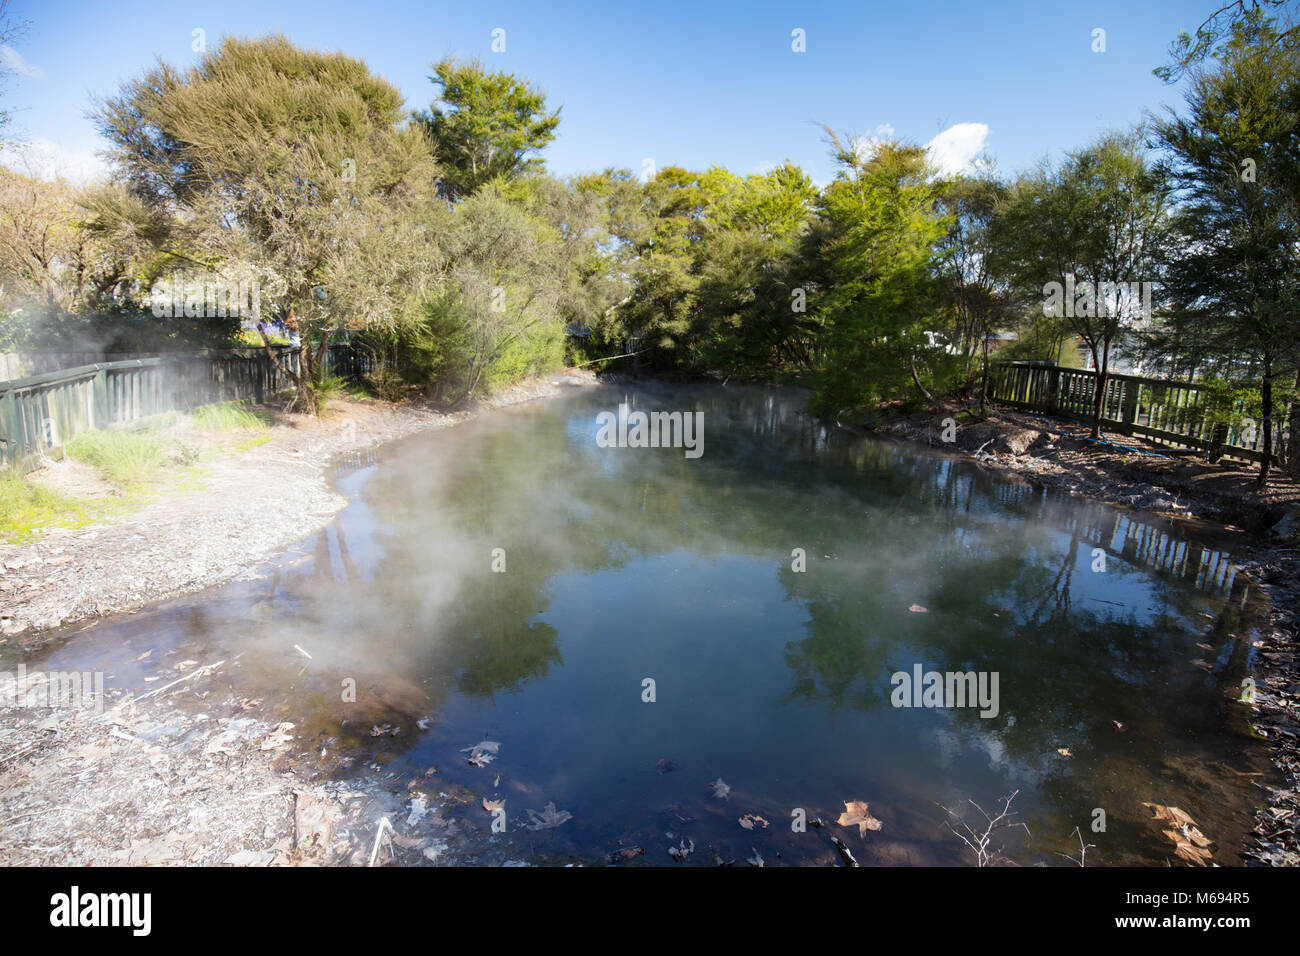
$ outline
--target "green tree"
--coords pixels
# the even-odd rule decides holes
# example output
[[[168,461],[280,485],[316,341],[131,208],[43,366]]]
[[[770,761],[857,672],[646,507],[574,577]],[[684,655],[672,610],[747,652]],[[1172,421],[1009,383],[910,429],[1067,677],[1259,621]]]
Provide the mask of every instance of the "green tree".
[[[1063,321],[1085,343],[1097,374],[1093,396],[1092,437],[1099,436],[1112,351],[1125,334],[1147,322],[1156,302],[1154,286],[1169,238],[1168,186],[1146,154],[1137,134],[1105,134],[1089,147],[1072,153],[1058,169],[1045,165],[1015,182],[1001,217],[1002,235],[1007,237],[1006,258],[1009,276],[1027,298],[1041,293],[1044,317]]]
[[[294,406],[309,413],[317,410],[313,386],[322,374],[324,353],[333,331],[376,318],[374,307],[357,316],[357,276],[367,263],[411,261],[393,247],[404,240],[420,241],[420,232],[383,227],[384,223],[403,220],[422,204],[434,171],[419,129],[401,125],[404,114],[400,91],[345,54],[302,51],[281,35],[258,39],[227,39],[184,73],[162,63],[98,106],[93,117],[112,147],[110,153],[131,196],[155,209],[172,211],[189,256],[218,271],[223,263],[250,263],[266,281],[262,297],[301,334],[299,370],[283,369],[298,386]]]
[[[824,415],[837,417],[848,409],[900,398],[912,386],[929,399],[930,395],[922,380],[923,368],[941,369],[945,361],[943,349],[932,341],[938,302],[932,263],[935,249],[949,227],[937,203],[942,187],[928,166],[924,149],[894,142],[879,143],[869,153],[829,133],[840,170],[823,192],[819,204],[820,222],[810,235],[811,254],[819,263],[814,270],[818,278],[810,300],[825,340],[824,355],[814,407]],[[944,386],[940,375],[932,383]]]
[[[446,58],[433,65],[432,81],[438,89],[438,97],[429,110],[416,112],[413,117],[427,135],[440,170],[439,192],[452,201],[468,196],[496,177],[511,178],[542,167],[542,160],[534,155],[553,140],[561,111],[547,112],[544,93],[511,74],[487,71],[478,60],[467,62]]]
[[[1263,446],[1259,483],[1266,483],[1274,448],[1275,384],[1280,375],[1293,375],[1300,360],[1300,87],[1300,34],[1280,33],[1268,24],[1246,21],[1221,50],[1214,65],[1191,69],[1185,115],[1170,114],[1155,125],[1156,138],[1168,154],[1168,167],[1182,202],[1177,224],[1182,242],[1168,269],[1175,296],[1165,326],[1170,354],[1187,357],[1207,372],[1235,379],[1249,378],[1259,382]],[[1300,423],[1300,410],[1292,409],[1292,433]],[[1292,454],[1292,466],[1300,470],[1300,454]]]
[[[948,231],[939,244],[937,264],[941,296],[951,316],[951,328],[947,337],[967,361],[966,376],[971,378],[973,361],[978,357],[980,370],[980,408],[984,406],[987,394],[990,339],[995,333],[1014,323],[1023,310],[1023,300],[1003,278],[1002,261],[1006,237],[999,228],[1001,208],[1006,199],[1007,185],[985,168],[974,175],[960,175],[945,185],[939,201],[949,223]]]

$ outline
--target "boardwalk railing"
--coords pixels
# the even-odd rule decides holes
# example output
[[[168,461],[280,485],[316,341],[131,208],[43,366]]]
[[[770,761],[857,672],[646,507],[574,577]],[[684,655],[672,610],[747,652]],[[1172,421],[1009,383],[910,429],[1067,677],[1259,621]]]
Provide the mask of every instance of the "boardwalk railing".
[[[1107,378],[1101,420],[1104,427],[1125,434],[1142,436],[1155,444],[1177,449],[1203,450],[1212,460],[1225,457],[1254,461],[1262,460],[1263,427],[1246,417],[1240,403],[1233,409],[1214,409],[1215,392],[1206,385],[1111,373]],[[1098,377],[1095,371],[1067,368],[1039,362],[998,362],[990,366],[990,397],[1002,403],[1083,421],[1091,421]],[[1287,437],[1283,421],[1274,422],[1274,449],[1285,448]]]
[[[292,381],[277,368],[263,349],[233,349],[87,365],[0,383],[0,466],[22,466],[36,455],[58,447],[79,432],[127,422],[172,410],[182,410],[209,403],[237,400],[263,401],[292,385]],[[297,373],[300,359],[297,350],[284,346],[276,348],[278,360],[287,368]]]

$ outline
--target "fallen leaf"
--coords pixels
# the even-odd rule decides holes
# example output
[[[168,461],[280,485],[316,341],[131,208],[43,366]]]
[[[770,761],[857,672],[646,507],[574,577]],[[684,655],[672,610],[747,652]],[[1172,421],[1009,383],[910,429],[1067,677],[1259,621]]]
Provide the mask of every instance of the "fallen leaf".
[[[497,800],[490,800],[483,798],[482,803],[484,810],[489,812],[504,811],[505,799]]]
[[[617,850],[609,856],[610,863],[616,863],[632,859],[636,856],[644,854],[644,849],[640,846],[632,846]]]
[[[259,748],[264,751],[278,748],[287,744],[292,740],[292,736],[287,732],[296,726],[289,722],[282,722],[269,734],[263,739]]]
[[[915,613],[928,613],[928,609],[918,604],[913,604],[909,607],[909,611]]]
[[[767,820],[756,814],[748,813],[739,818],[739,824],[747,830],[754,830],[757,825],[762,828],[766,828],[770,825]]]
[[[694,852],[695,848],[694,841],[686,838],[682,838],[678,846],[672,846],[668,848],[668,852],[673,858],[679,862]]]
[[[414,826],[422,820],[425,815],[429,812],[427,801],[424,795],[418,795],[412,799],[410,811],[405,824],[409,827]]]
[[[1057,752],[1062,756],[1069,758],[1073,756],[1073,755],[1069,748],[1058,748]]]
[[[717,780],[709,785],[712,790],[712,796],[716,798],[726,799],[732,789],[719,777]]]
[[[540,815],[532,809],[527,809],[527,813],[533,822],[524,826],[529,830],[554,829],[568,820],[572,819],[572,815],[566,811],[557,811],[554,802],[548,802]]]
[[[1175,845],[1175,856],[1204,867],[1213,855],[1209,849],[1213,842],[1205,837],[1189,814],[1177,807],[1144,802],[1143,805],[1151,810],[1155,819],[1166,821],[1174,824],[1173,828],[1162,830],[1162,834]]]
[[[755,867],[764,867],[765,865],[764,860],[756,849],[751,846],[751,851],[753,852],[753,856],[746,859],[746,862]]]
[[[860,836],[864,836],[867,830],[879,831],[883,825],[881,821],[873,817],[868,811],[869,803],[859,801],[845,801],[845,810],[836,821],[838,825],[847,827],[855,825],[859,827]]]
[[[1112,720],[1112,724],[1117,731],[1122,733],[1126,732],[1127,728],[1125,724],[1117,720]]]
[[[470,747],[461,748],[461,752],[466,752],[470,753],[468,760],[470,764],[481,767],[487,766],[499,752],[500,744],[494,741],[484,740]]]

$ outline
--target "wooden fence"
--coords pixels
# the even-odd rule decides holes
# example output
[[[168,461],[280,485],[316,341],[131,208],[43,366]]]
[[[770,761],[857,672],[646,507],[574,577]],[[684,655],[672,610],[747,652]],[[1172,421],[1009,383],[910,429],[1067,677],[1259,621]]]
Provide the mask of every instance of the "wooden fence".
[[[16,466],[25,471],[35,457],[59,446],[80,432],[129,422],[151,415],[218,402],[244,400],[262,402],[293,385],[292,380],[278,369],[263,348],[250,348],[179,354],[86,365],[0,383],[0,467]],[[372,370],[373,359],[369,354],[346,344],[331,346],[326,363],[326,373],[353,379]],[[280,363],[296,374],[299,370],[299,352],[288,345],[274,348]]]
[[[1254,461],[1262,460],[1263,426],[1246,417],[1242,408],[1212,410],[1212,391],[1205,385],[1110,373],[1103,398],[1102,427],[1127,435],[1139,435],[1158,445],[1176,449],[1193,449],[1205,452],[1212,461],[1225,457]],[[1098,377],[1095,371],[1067,368],[1039,362],[998,362],[990,367],[990,397],[999,402],[1087,422],[1091,422]],[[1287,437],[1284,421],[1274,422],[1273,449],[1285,449]]]

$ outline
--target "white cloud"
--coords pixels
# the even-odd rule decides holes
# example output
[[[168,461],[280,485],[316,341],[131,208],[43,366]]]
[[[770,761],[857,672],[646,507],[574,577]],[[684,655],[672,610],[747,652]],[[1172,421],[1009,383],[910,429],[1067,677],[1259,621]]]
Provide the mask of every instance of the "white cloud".
[[[931,161],[943,175],[952,176],[973,170],[973,162],[984,148],[989,134],[988,124],[967,122],[956,124],[932,138],[926,145]]]
[[[47,181],[62,179],[79,185],[83,185],[96,180],[104,181],[108,178],[109,166],[91,150],[68,150],[51,141],[37,138],[23,143],[0,146],[0,164],[13,171]]]
[[[0,45],[0,59],[8,70],[14,73],[36,79],[44,79],[45,74],[42,69],[26,62],[15,49],[7,45]]]

